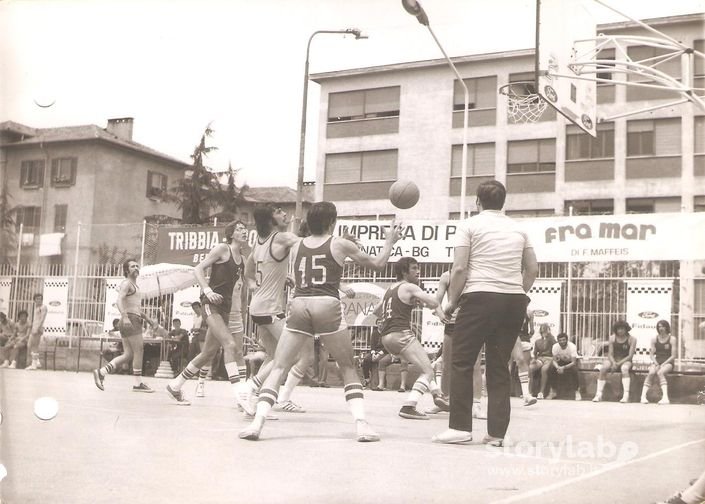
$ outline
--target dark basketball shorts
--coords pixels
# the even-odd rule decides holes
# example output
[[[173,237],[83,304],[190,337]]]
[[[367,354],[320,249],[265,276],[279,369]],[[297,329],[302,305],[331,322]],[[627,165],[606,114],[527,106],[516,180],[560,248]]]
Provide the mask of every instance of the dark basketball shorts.
[[[132,327],[125,327],[121,319],[118,325],[121,337],[129,337],[143,334],[142,333],[142,324],[143,320],[141,316],[133,313],[128,313],[128,318],[131,323]]]
[[[227,326],[229,322],[229,316],[231,309],[231,303],[224,302],[220,304],[215,304],[211,303],[206,299],[202,298],[201,300],[203,312],[206,314],[206,322],[213,315],[219,315]]]
[[[416,338],[411,329],[398,332],[393,332],[382,336],[381,341],[389,353],[396,356],[401,354],[401,352],[411,345]]]
[[[445,325],[444,330],[444,335],[451,336],[452,336],[453,333],[455,328],[455,323],[449,323]]]
[[[270,325],[274,323],[278,320],[285,318],[285,313],[281,313],[276,315],[268,315],[264,316],[258,315],[251,315],[252,320],[255,324],[260,325]]]
[[[343,314],[342,305],[339,299],[329,296],[316,296],[314,297],[297,297],[292,300],[286,322],[285,328],[290,331],[311,336],[318,335],[323,336],[341,331],[348,328]]]

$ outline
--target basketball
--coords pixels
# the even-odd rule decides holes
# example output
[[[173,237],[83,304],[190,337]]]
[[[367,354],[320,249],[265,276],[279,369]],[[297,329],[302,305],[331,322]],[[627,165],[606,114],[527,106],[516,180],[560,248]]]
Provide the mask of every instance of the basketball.
[[[412,180],[398,180],[389,188],[389,199],[394,206],[400,209],[407,209],[413,207],[418,202],[420,194],[418,187]]]

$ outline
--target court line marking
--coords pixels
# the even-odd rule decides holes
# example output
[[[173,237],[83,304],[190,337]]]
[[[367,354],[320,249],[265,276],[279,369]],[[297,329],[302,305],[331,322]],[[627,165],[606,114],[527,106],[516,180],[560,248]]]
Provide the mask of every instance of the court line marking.
[[[541,495],[557,489],[577,482],[595,477],[615,469],[620,469],[629,465],[651,459],[688,446],[705,442],[705,438],[700,439],[684,443],[637,458],[627,461],[608,464],[597,470],[589,473],[583,474],[571,479],[561,481],[500,500],[493,501],[489,504],[506,504]]]

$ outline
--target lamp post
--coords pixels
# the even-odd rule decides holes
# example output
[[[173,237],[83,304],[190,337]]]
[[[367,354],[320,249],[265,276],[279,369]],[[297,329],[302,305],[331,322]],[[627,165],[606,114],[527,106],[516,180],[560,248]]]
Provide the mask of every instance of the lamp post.
[[[463,137],[462,144],[461,169],[460,214],[461,219],[465,218],[467,164],[467,139],[468,119],[469,91],[464,81],[452,61],[448,56],[432,29],[430,25],[428,17],[425,11],[419,2],[415,0],[402,0],[402,4],[405,10],[411,15],[415,16],[419,23],[427,27],[434,40],[454,73],[458,79],[464,91]]]
[[[306,129],[308,84],[309,78],[309,56],[311,44],[314,37],[319,34],[350,34],[354,35],[356,40],[369,38],[361,34],[361,30],[356,28],[349,28],[340,30],[319,30],[314,32],[309,38],[307,46],[306,55],[303,89],[303,98],[301,122],[299,159],[297,185],[297,189],[295,215],[295,227],[294,232],[298,231],[302,218],[302,204],[303,190],[304,168]]]

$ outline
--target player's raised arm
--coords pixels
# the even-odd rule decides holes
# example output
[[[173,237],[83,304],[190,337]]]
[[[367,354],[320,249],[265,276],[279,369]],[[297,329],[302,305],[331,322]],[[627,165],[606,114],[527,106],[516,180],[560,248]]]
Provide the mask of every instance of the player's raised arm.
[[[337,245],[345,256],[350,258],[355,262],[361,266],[371,268],[377,270],[381,270],[386,264],[391,254],[393,245],[401,238],[401,226],[392,221],[390,228],[387,233],[384,246],[380,254],[376,256],[372,256],[360,250],[356,244],[346,239],[340,238],[335,240]]]

